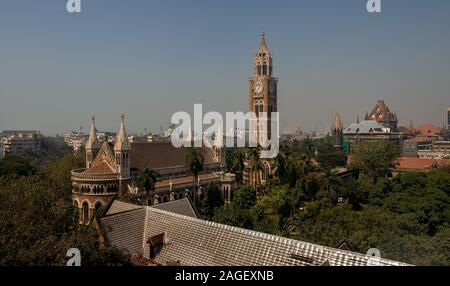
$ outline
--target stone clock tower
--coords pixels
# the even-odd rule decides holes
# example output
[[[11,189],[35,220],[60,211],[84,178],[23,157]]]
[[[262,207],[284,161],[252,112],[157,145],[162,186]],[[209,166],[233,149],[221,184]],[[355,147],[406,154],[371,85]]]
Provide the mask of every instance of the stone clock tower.
[[[270,123],[271,113],[273,112],[277,112],[277,89],[278,79],[273,76],[273,70],[272,55],[267,46],[264,33],[262,32],[259,50],[256,53],[253,60],[254,71],[253,75],[249,80],[249,99],[250,111],[255,113],[258,120],[259,120],[261,112],[266,112],[268,116],[268,121],[261,123],[266,126],[267,134],[267,140],[271,139]],[[259,135],[259,129],[257,135]]]

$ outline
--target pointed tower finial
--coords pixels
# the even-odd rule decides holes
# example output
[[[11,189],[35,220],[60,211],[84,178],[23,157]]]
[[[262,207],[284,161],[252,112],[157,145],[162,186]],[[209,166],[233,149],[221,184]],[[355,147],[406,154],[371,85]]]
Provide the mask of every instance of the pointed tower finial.
[[[95,150],[100,148],[96,132],[95,120],[95,116],[92,116],[92,122],[88,140],[87,140],[85,148],[87,150]]]
[[[266,41],[265,36],[265,32],[263,32],[261,33],[260,46],[260,50],[263,49],[264,49],[268,50]]]
[[[340,118],[340,117],[339,113],[336,113],[334,122],[333,123],[332,129],[338,130],[342,130],[343,128],[343,124]]]
[[[119,131],[119,133],[117,136],[116,141],[114,147],[114,151],[122,151],[131,150],[128,138],[125,127],[125,116],[123,112],[121,115],[121,123]]]

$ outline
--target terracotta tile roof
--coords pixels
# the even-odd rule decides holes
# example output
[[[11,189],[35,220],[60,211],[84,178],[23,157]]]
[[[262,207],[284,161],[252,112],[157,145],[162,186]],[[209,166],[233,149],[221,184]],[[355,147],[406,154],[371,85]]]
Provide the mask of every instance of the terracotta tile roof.
[[[442,159],[422,158],[402,157],[397,160],[398,165],[397,165],[396,169],[407,170],[413,170],[422,171],[429,170],[436,167],[442,167],[449,166],[450,164],[450,159]]]
[[[128,252],[142,254],[145,258],[149,258],[150,246],[146,243],[150,237],[164,233],[166,237],[165,243],[154,259],[158,263],[165,265],[177,262],[186,266],[318,266],[326,264],[333,266],[362,266],[371,265],[372,261],[370,257],[362,254],[318,245],[244,229],[229,226],[169,212],[147,206],[144,211],[138,210],[106,217],[101,220],[110,229],[106,231],[107,241],[113,245],[122,246],[129,245]],[[390,266],[403,266],[407,264],[385,259],[379,259],[375,265]],[[137,249],[139,244],[142,249]]]
[[[105,174],[114,173],[114,170],[109,166],[107,162],[104,161],[90,168],[83,171],[83,173],[90,174]]]
[[[130,157],[131,161],[131,168],[142,169],[146,163],[153,169],[159,169],[175,167],[185,167],[185,160],[186,148],[176,148],[169,142],[157,143],[135,143],[131,144],[131,153]],[[211,164],[215,163],[214,158],[213,150],[209,148],[205,148],[204,159],[205,159],[204,164]]]
[[[415,129],[422,134],[428,134],[430,133],[435,134],[440,133],[440,130],[435,126],[431,124],[424,124],[420,126]]]

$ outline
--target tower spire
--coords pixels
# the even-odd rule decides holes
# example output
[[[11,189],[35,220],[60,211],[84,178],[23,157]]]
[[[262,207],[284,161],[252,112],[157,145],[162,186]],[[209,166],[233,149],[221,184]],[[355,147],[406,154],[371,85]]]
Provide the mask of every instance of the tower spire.
[[[260,49],[264,47],[267,49],[267,46],[265,38],[265,32],[262,32],[261,34],[260,45]]]
[[[254,75],[259,77],[266,76],[273,76],[272,54],[268,48],[267,45],[264,32],[262,32],[261,35],[259,48],[254,57]]]
[[[99,149],[99,144],[96,131],[95,120],[95,116],[92,116],[92,122],[91,126],[88,140],[86,143],[85,149],[88,150],[92,150]]]
[[[117,135],[116,141],[114,147],[114,151],[118,151],[129,150],[131,149],[125,127],[125,116],[123,112],[121,115],[121,123],[118,136]]]
[[[343,124],[340,118],[340,117],[339,113],[336,113],[332,128],[336,129],[334,130],[339,130],[343,129]]]

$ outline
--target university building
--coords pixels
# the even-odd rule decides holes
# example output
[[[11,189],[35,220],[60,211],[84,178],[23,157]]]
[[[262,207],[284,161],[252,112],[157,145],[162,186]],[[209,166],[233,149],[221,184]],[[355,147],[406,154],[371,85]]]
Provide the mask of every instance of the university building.
[[[72,170],[73,200],[80,212],[80,223],[89,224],[93,217],[94,211],[108,204],[120,194],[132,193],[136,194],[141,191],[134,185],[133,176],[146,165],[159,173],[159,177],[152,197],[145,204],[158,204],[198,195],[193,193],[193,177],[185,166],[186,148],[174,148],[171,142],[141,143],[130,143],[126,132],[124,115],[122,115],[119,131],[114,143],[106,141],[100,144],[98,138],[94,119],[85,148],[86,156],[86,165],[84,169]],[[220,148],[204,148],[204,163],[203,170],[198,176],[198,185],[204,188],[210,183],[218,183],[221,187],[223,198],[226,202],[231,201],[236,182],[235,176],[231,174],[225,174],[221,171],[225,166],[225,152]]]

